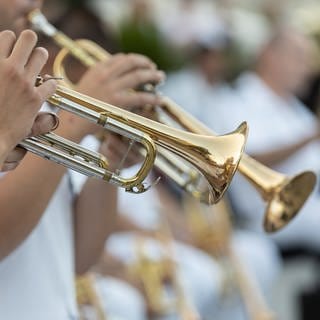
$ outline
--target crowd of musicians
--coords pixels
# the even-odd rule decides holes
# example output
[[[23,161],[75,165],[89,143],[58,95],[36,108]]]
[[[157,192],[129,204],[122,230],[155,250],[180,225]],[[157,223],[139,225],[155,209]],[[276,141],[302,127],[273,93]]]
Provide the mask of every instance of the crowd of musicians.
[[[319,60],[316,34],[320,29],[306,30],[304,22],[294,24],[284,12],[291,2],[267,1],[258,8],[246,0],[247,6],[241,7],[232,3],[188,0],[171,1],[82,1],[0,0],[0,315],[0,320],[103,320],[107,319],[130,320],[164,319],[199,320],[262,320],[281,319],[273,309],[275,287],[283,269],[283,259],[293,254],[302,253],[317,260],[320,253],[320,218],[318,214],[320,196],[317,185],[295,218],[279,232],[266,235],[263,225],[268,189],[260,192],[244,176],[237,173],[223,199],[213,206],[201,203],[198,197],[183,190],[164,172],[155,166],[144,182],[151,187],[143,193],[128,192],[114,184],[82,174],[26,150],[22,145],[27,139],[52,132],[88,149],[98,152],[108,160],[108,170],[130,178],[138,172],[144,157],[136,143],[68,111],[54,107],[50,99],[60,86],[71,87],[74,91],[154,120],[154,113],[168,95],[185,110],[219,135],[231,133],[245,120],[249,130],[245,152],[262,164],[289,177],[306,170],[319,173],[320,127],[318,122],[319,94]],[[51,31],[35,30],[29,15],[40,9],[53,25],[73,39],[86,38],[94,41],[110,53],[107,58],[87,66],[69,57],[63,77],[54,71],[55,58],[60,49],[48,35]],[[320,295],[314,294],[310,314],[304,304],[300,305],[302,320],[318,319],[317,306]],[[297,198],[309,188],[307,178],[299,187]],[[294,206],[295,198],[284,201],[288,207]]]

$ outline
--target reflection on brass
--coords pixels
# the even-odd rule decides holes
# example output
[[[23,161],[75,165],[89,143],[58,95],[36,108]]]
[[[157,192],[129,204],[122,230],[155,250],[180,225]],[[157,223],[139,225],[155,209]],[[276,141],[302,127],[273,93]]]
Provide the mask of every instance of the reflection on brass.
[[[312,172],[308,171],[300,173],[292,177],[281,174],[267,167],[245,154],[243,154],[237,170],[255,187],[267,204],[264,219],[264,229],[268,232],[274,232],[286,226],[295,216],[304,204],[315,187],[316,181],[316,175]],[[188,131],[199,134],[214,134],[213,131],[183,110],[182,108],[165,96],[163,100],[162,110]]]
[[[148,238],[138,237],[136,243],[135,261],[130,265],[128,270],[132,277],[136,278],[141,282],[149,309],[152,314],[158,316],[163,316],[172,314],[176,314],[180,320],[199,320],[200,316],[198,312],[186,295],[185,289],[182,282],[175,259],[172,235],[161,229],[156,239],[161,247],[161,256],[154,258],[150,257],[149,253],[145,251],[148,242]]]
[[[49,100],[54,104],[69,111],[82,115],[96,122],[104,114],[105,128],[114,129],[129,138],[140,136],[141,140],[148,144],[153,154],[152,142],[169,152],[178,161],[186,161],[188,165],[197,169],[198,173],[203,176],[207,184],[204,193],[197,197],[210,205],[219,201],[227,188],[237,168],[246,139],[247,127],[245,123],[232,133],[218,137],[198,135],[175,129],[136,115],[132,113],[67,90],[67,88],[60,87],[54,97]],[[63,48],[57,56],[54,65],[54,74],[61,76],[67,81],[67,77],[64,66],[65,57],[70,54],[80,60],[84,65],[89,67],[100,61],[105,61],[111,55],[95,44],[87,40],[74,41],[59,31],[49,23],[38,9],[29,13],[29,19],[35,29],[50,37]],[[143,179],[126,181],[109,174],[108,179],[121,184],[129,191],[134,192],[132,188],[136,188],[136,192],[141,192],[145,190],[142,184]],[[143,172],[143,178],[151,169],[153,162],[145,165]],[[185,189],[197,193],[190,183],[184,183]],[[149,156],[154,159],[154,154]],[[158,152],[160,156],[162,148]]]

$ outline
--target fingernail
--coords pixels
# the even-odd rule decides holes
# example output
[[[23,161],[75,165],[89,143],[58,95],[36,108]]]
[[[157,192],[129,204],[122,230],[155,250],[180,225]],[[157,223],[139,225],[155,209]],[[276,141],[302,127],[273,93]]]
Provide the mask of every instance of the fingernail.
[[[54,131],[59,125],[60,121],[58,116],[54,113],[49,112],[51,113],[49,113],[53,118],[54,123],[52,128],[51,131]]]

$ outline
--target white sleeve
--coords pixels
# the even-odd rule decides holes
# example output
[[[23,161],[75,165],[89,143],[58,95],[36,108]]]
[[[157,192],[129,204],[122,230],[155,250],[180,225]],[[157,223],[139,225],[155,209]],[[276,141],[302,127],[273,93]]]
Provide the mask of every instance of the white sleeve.
[[[50,112],[57,113],[59,109],[58,108],[53,106],[47,102],[45,102],[42,106],[40,110],[42,112]]]

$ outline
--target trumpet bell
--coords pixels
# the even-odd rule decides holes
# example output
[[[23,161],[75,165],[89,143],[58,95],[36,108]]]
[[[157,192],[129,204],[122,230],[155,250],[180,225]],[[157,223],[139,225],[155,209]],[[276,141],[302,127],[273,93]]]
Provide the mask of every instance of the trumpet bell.
[[[204,161],[196,166],[208,182],[210,187],[207,192],[199,193],[200,201],[209,204],[217,203],[222,198],[230,183],[237,169],[243,153],[245,144],[247,137],[247,132],[248,130],[246,122],[243,122],[235,131],[223,136],[215,137],[214,150],[214,162],[207,157],[203,157]],[[211,166],[215,168],[215,172],[209,167]]]
[[[284,227],[290,221],[294,218],[304,204],[314,188],[316,183],[316,175],[312,172],[307,171],[290,178],[285,178],[283,182],[272,191],[269,193],[272,195],[269,199],[265,214],[264,223],[264,229],[270,233],[277,231]]]
[[[244,153],[243,153],[237,170],[255,187],[267,204],[264,216],[264,227],[265,231],[270,233],[279,230],[288,224],[299,211],[307,200],[315,186],[316,181],[316,177],[314,173],[309,171],[302,172],[293,177],[286,176],[271,169]],[[179,106],[168,98],[164,98],[164,103],[161,107],[169,116],[180,124],[184,128],[189,131],[200,134],[214,134],[214,132],[185,111]]]

